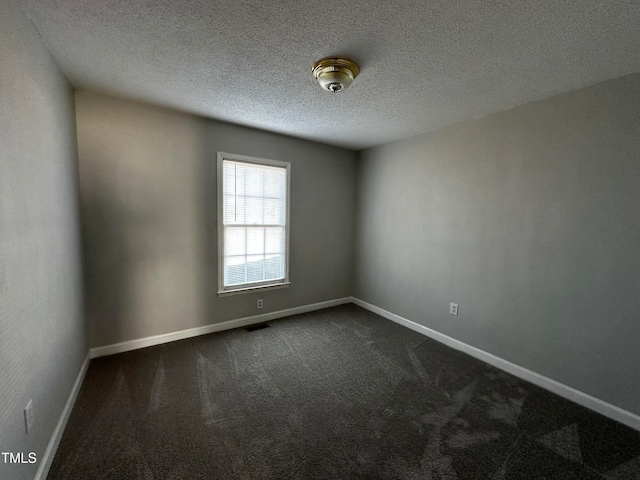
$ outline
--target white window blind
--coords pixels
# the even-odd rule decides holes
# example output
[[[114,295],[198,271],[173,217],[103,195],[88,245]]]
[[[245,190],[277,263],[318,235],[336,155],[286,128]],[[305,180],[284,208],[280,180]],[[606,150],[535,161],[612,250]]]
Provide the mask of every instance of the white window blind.
[[[284,282],[287,276],[287,219],[288,171],[286,166],[240,161],[224,158],[222,162],[222,268],[222,290],[228,290]]]

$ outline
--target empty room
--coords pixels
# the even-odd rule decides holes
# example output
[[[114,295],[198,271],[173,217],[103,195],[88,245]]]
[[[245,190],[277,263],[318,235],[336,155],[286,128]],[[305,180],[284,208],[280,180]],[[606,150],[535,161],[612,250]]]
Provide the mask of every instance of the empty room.
[[[640,478],[640,2],[618,0],[549,2],[511,0],[343,1],[0,0],[0,480],[184,479],[619,480]]]

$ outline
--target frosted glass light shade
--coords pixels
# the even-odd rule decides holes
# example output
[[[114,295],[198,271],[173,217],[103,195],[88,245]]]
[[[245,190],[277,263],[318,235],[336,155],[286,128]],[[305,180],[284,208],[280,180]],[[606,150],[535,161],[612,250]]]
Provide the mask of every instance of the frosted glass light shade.
[[[359,72],[359,67],[352,61],[347,59],[331,58],[326,58],[315,63],[312,69],[312,73],[320,85],[324,90],[336,93],[349,87],[353,81],[357,76]]]

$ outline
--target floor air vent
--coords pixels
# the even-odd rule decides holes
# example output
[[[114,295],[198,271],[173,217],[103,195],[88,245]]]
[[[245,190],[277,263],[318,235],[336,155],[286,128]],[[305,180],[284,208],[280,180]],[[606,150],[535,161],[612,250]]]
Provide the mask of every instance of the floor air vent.
[[[268,328],[271,326],[267,323],[259,323],[261,324],[257,324],[249,326],[245,328],[246,331],[251,332],[263,329]]]

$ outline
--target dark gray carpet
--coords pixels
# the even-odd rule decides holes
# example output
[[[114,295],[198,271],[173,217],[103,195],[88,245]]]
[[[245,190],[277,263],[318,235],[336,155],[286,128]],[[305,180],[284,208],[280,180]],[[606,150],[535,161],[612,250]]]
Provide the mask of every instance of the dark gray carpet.
[[[640,479],[640,433],[630,429],[355,306],[347,305],[270,322],[270,327],[250,332],[238,329],[93,360],[50,471],[49,479],[426,479]]]

